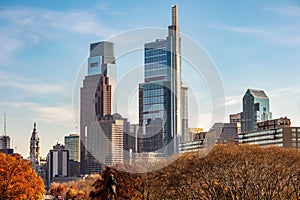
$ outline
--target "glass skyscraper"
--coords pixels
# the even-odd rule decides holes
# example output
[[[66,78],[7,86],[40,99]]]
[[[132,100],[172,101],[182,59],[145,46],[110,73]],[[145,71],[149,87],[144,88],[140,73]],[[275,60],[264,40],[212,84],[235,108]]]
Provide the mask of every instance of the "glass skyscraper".
[[[142,127],[140,135],[139,150],[141,152],[160,152],[169,155],[177,152],[177,137],[182,134],[182,123],[181,94],[182,96],[181,90],[182,86],[181,81],[181,70],[180,47],[179,27],[177,20],[177,6],[172,6],[172,25],[167,28],[169,32],[166,39],[158,39],[154,42],[146,43],[144,46],[144,83],[139,85],[139,125]]]
[[[241,120],[242,132],[248,132],[256,130],[256,123],[259,122],[268,120],[272,119],[272,113],[270,112],[269,105],[269,99],[265,93],[264,91],[260,90],[248,89],[245,94],[243,98],[243,111],[241,116]]]

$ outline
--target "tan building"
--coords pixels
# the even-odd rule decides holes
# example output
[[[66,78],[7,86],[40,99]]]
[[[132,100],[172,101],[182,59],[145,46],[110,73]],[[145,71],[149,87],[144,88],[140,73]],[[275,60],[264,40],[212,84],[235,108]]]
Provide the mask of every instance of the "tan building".
[[[231,114],[229,115],[230,123],[241,123],[241,113],[236,113],[238,114]]]

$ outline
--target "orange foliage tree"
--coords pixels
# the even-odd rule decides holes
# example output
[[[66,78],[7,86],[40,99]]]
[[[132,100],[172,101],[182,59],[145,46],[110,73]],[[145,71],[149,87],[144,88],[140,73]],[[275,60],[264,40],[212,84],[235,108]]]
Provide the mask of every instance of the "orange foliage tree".
[[[18,154],[13,155],[9,155],[0,153],[0,200],[31,200],[42,199],[44,192],[45,192],[44,187],[44,183],[41,177],[37,175],[33,169],[31,164],[29,161],[25,160]]]

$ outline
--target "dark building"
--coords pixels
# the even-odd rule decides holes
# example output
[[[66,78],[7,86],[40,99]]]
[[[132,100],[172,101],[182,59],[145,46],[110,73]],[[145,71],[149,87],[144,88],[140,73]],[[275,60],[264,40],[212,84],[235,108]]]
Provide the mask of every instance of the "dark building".
[[[265,93],[264,91],[260,90],[248,89],[245,94],[243,98],[243,111],[241,116],[241,120],[242,132],[248,132],[256,130],[256,123],[259,122],[268,120],[272,119],[272,113],[270,112],[269,105],[269,99]]]

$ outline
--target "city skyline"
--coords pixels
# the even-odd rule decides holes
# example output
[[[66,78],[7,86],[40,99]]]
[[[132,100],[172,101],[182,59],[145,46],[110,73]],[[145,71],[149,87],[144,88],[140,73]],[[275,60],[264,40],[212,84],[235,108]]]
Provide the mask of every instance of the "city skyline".
[[[297,75],[300,69],[296,64],[300,54],[300,41],[299,37],[300,29],[300,6],[296,1],[279,1],[275,3],[271,1],[244,3],[236,1],[227,5],[220,5],[216,1],[210,2],[199,2],[195,1],[187,2],[142,2],[135,1],[131,3],[115,2],[98,4],[91,1],[84,4],[66,1],[57,6],[51,1],[26,3],[19,1],[14,2],[2,1],[0,5],[1,40],[3,52],[0,56],[0,76],[2,80],[0,87],[1,94],[0,109],[2,113],[6,111],[7,134],[12,140],[11,148],[17,147],[16,152],[21,154],[25,157],[29,157],[29,144],[33,121],[38,124],[41,150],[41,155],[45,156],[49,149],[58,141],[62,142],[65,135],[76,131],[73,114],[72,107],[72,91],[77,72],[88,53],[87,44],[97,41],[101,41],[120,32],[143,27],[165,27],[170,24],[170,7],[174,4],[178,4],[179,10],[179,21],[182,32],[204,47],[215,63],[222,77],[226,95],[226,109],[224,122],[228,122],[228,115],[242,111],[242,98],[247,88],[261,89],[266,92],[270,100],[270,107],[274,118],[286,116],[290,118],[293,126],[300,126],[300,118],[299,114],[300,104],[298,83],[300,79]],[[200,126],[207,130],[211,124],[206,118],[210,118],[210,111],[200,107],[198,115],[200,119]],[[206,107],[210,99],[202,96],[198,106]],[[190,113],[190,117],[195,117],[195,113]],[[122,67],[121,63],[117,63],[117,67]],[[188,127],[194,127],[193,121]],[[127,113],[120,113],[125,118]],[[138,107],[135,114],[138,116]],[[189,105],[190,110],[194,105]]]

